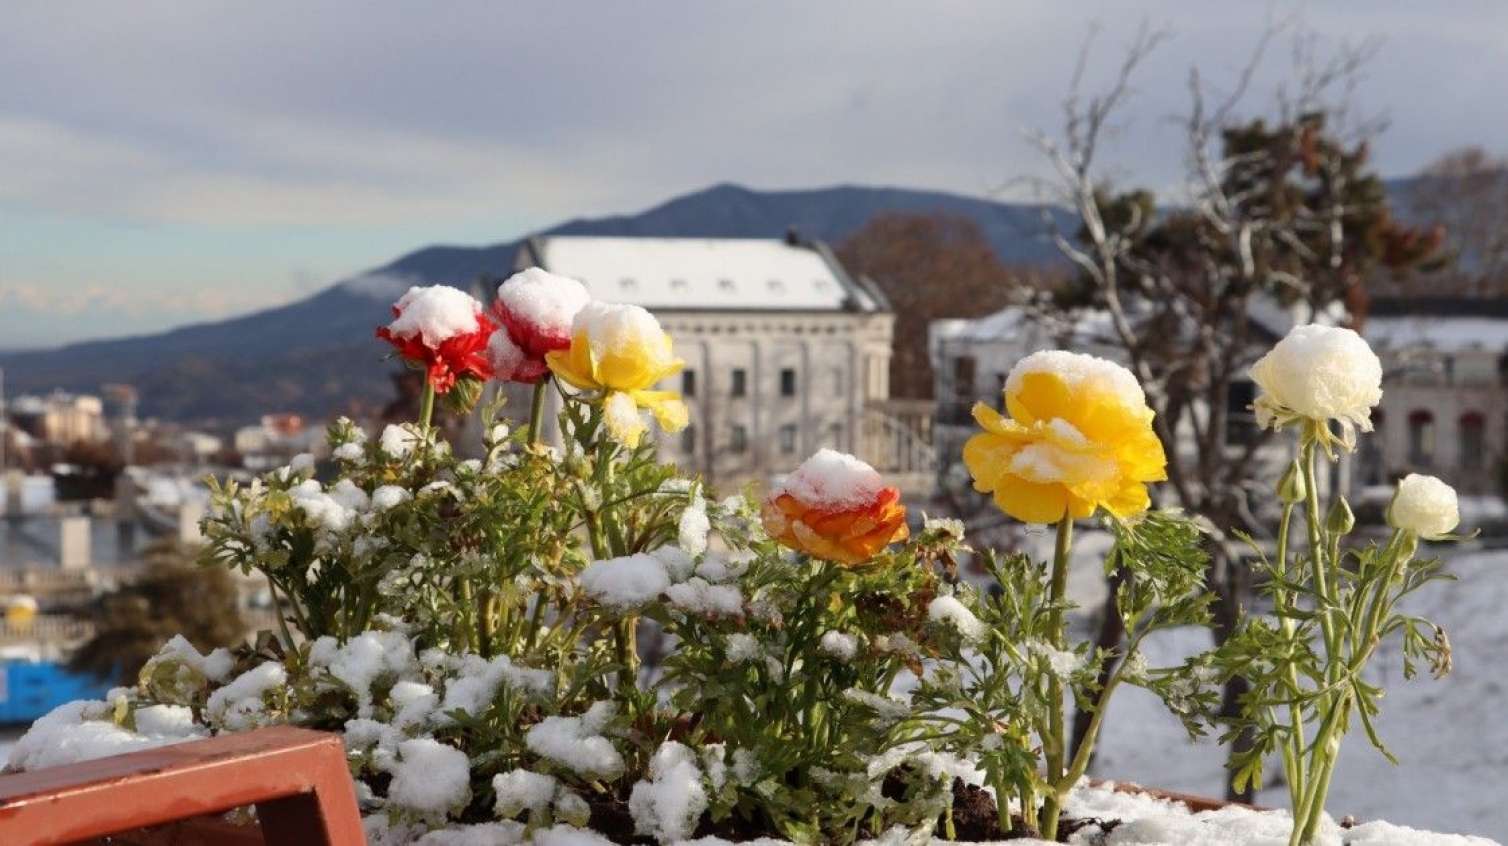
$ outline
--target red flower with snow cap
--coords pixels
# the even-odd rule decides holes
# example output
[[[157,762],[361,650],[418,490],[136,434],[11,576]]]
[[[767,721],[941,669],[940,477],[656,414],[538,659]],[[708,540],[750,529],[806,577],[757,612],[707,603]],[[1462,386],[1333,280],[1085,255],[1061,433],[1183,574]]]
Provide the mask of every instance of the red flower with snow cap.
[[[501,327],[492,335],[487,348],[488,357],[498,380],[536,384],[549,373],[544,357],[551,351],[567,349],[571,344],[573,322],[577,314],[592,298],[580,282],[533,267],[515,274],[500,285],[492,309]]]
[[[482,380],[491,379],[493,368],[486,354],[487,344],[496,327],[477,300],[459,289],[443,285],[411,287],[393,306],[395,321],[376,330],[376,336],[393,344],[401,358],[425,368],[427,381],[437,394],[448,393],[460,378],[471,377]]]

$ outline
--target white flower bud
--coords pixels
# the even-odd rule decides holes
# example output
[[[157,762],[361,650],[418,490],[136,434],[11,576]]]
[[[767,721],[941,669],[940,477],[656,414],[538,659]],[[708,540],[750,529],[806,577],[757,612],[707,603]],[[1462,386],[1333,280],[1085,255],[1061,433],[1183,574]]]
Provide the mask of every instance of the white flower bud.
[[[1277,427],[1302,419],[1322,422],[1334,419],[1342,425],[1342,444],[1350,448],[1354,442],[1353,426],[1371,432],[1370,412],[1381,400],[1382,367],[1379,359],[1361,336],[1349,329],[1316,325],[1301,325],[1293,328],[1283,340],[1253,365],[1249,374],[1261,391],[1254,405],[1259,425]]]
[[[1410,474],[1399,482],[1394,498],[1388,510],[1388,521],[1394,528],[1412,532],[1424,539],[1435,539],[1450,533],[1459,523],[1457,494],[1453,488],[1436,477],[1417,474]]]

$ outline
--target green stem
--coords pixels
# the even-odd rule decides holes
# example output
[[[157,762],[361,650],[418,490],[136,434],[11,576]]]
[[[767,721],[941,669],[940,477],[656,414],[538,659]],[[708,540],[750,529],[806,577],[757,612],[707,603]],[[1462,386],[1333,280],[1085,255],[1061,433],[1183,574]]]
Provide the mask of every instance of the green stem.
[[[479,654],[484,658],[490,658],[495,634],[497,605],[497,599],[491,588],[483,591],[479,604],[480,615],[478,620]]]
[[[1295,701],[1290,703],[1289,712],[1290,733],[1284,755],[1285,772],[1289,783],[1290,808],[1296,808],[1301,800],[1306,776],[1303,767],[1303,749],[1305,737],[1305,726],[1301,707],[1296,700],[1300,691],[1297,667],[1290,656],[1285,669],[1286,677]],[[1295,503],[1286,503],[1283,509],[1277,537],[1277,575],[1285,580],[1290,577],[1287,563],[1291,523]],[[1274,587],[1274,602],[1285,639],[1292,644],[1294,636],[1294,623],[1289,613],[1292,609],[1285,588],[1280,585]]]
[[[1051,788],[1045,799],[1042,823],[1043,839],[1056,840],[1061,802],[1068,789],[1063,786],[1065,747],[1065,694],[1061,678],[1052,675],[1048,683],[1049,730],[1044,747],[1047,769],[1047,781]],[[1051,646],[1059,651],[1065,648],[1066,636],[1063,611],[1071,553],[1073,522],[1071,515],[1066,512],[1058,523],[1049,599],[1051,606],[1048,619],[1048,634]]]
[[[269,591],[269,595],[273,610],[283,638],[285,650],[291,653],[294,649],[294,642],[279,604],[277,589],[271,576],[267,576]]]
[[[421,431],[427,433],[431,425],[435,400],[435,391],[433,386],[426,377],[421,402],[419,424]]]
[[[546,395],[550,383],[548,378],[544,378],[534,386],[528,432],[529,443],[536,444],[540,442]]]

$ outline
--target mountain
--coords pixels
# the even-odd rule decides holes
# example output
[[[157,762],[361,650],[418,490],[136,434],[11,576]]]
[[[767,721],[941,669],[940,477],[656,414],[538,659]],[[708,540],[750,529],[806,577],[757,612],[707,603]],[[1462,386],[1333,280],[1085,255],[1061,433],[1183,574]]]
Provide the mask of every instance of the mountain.
[[[57,388],[91,393],[107,382],[126,382],[138,387],[143,415],[203,423],[248,421],[267,411],[298,411],[318,418],[345,409],[354,398],[378,403],[392,394],[387,369],[380,364],[387,350],[373,338],[373,328],[389,320],[388,306],[405,285],[437,282],[468,283],[483,275],[507,275],[520,242],[516,240],[481,247],[429,246],[296,302],[223,321],[191,325],[155,334],[78,343],[58,348],[0,354],[9,393],[43,392]],[[1040,236],[1042,208],[927,191],[849,186],[797,191],[757,191],[724,183],[673,199],[639,214],[567,221],[539,234],[686,237],[780,237],[792,226],[806,236],[837,242],[883,212],[946,212],[976,221],[1005,262],[1032,263],[1058,260],[1053,246]]]

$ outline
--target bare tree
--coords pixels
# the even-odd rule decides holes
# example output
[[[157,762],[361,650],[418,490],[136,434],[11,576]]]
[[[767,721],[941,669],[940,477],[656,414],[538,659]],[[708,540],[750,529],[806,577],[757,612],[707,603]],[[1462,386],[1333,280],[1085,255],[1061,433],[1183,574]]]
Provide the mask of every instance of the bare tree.
[[[1052,166],[1054,177],[1036,184],[1051,199],[1077,212],[1079,231],[1066,232],[1046,218],[1056,245],[1081,272],[1078,303],[1107,313],[1115,345],[1143,384],[1169,459],[1169,489],[1173,503],[1218,525],[1257,534],[1263,526],[1248,500],[1258,457],[1270,437],[1249,424],[1238,388],[1252,362],[1273,340],[1274,327],[1261,313],[1287,310],[1301,321],[1338,303],[1364,312],[1366,282],[1377,268],[1416,264],[1438,244],[1426,234],[1399,226],[1390,218],[1381,180],[1367,168],[1368,141],[1382,123],[1357,118],[1348,107],[1355,80],[1376,46],[1343,47],[1332,57],[1321,57],[1311,36],[1294,35],[1294,80],[1279,90],[1271,117],[1237,116],[1268,50],[1289,25],[1275,22],[1264,30],[1229,91],[1218,97],[1196,68],[1189,75],[1190,110],[1177,121],[1185,140],[1187,194],[1161,210],[1149,190],[1114,191],[1104,177],[1098,155],[1115,118],[1126,108],[1136,71],[1168,36],[1144,25],[1135,33],[1110,83],[1097,95],[1083,94],[1085,68],[1095,49],[1093,31],[1079,56],[1057,134],[1038,132],[1031,137]],[[1216,538],[1208,581],[1220,598],[1211,612],[1217,643],[1233,633],[1241,606],[1250,593],[1250,570]],[[1099,641],[1112,655],[1103,673],[1113,670],[1113,649],[1122,637],[1113,602],[1117,578],[1113,576]],[[1237,678],[1226,687],[1221,715],[1236,717],[1246,684]]]
[[[1038,267],[1017,268],[1003,264],[979,225],[966,216],[942,213],[926,214],[890,213],[875,216],[837,248],[839,256],[848,270],[873,278],[890,300],[896,316],[894,353],[890,365],[891,394],[897,397],[932,398],[934,382],[927,346],[927,329],[933,320],[948,317],[972,317],[987,314],[1020,300],[1023,292],[1052,284],[1052,272]]]
[[[1508,291],[1508,228],[1503,222],[1508,216],[1508,157],[1491,155],[1480,147],[1466,147],[1448,152],[1425,167],[1407,186],[1403,199],[1412,214],[1420,219],[1438,221],[1448,234],[1447,249],[1453,265],[1428,288],[1431,292],[1473,297],[1501,296]],[[1404,285],[1391,292],[1406,295],[1412,292]]]

